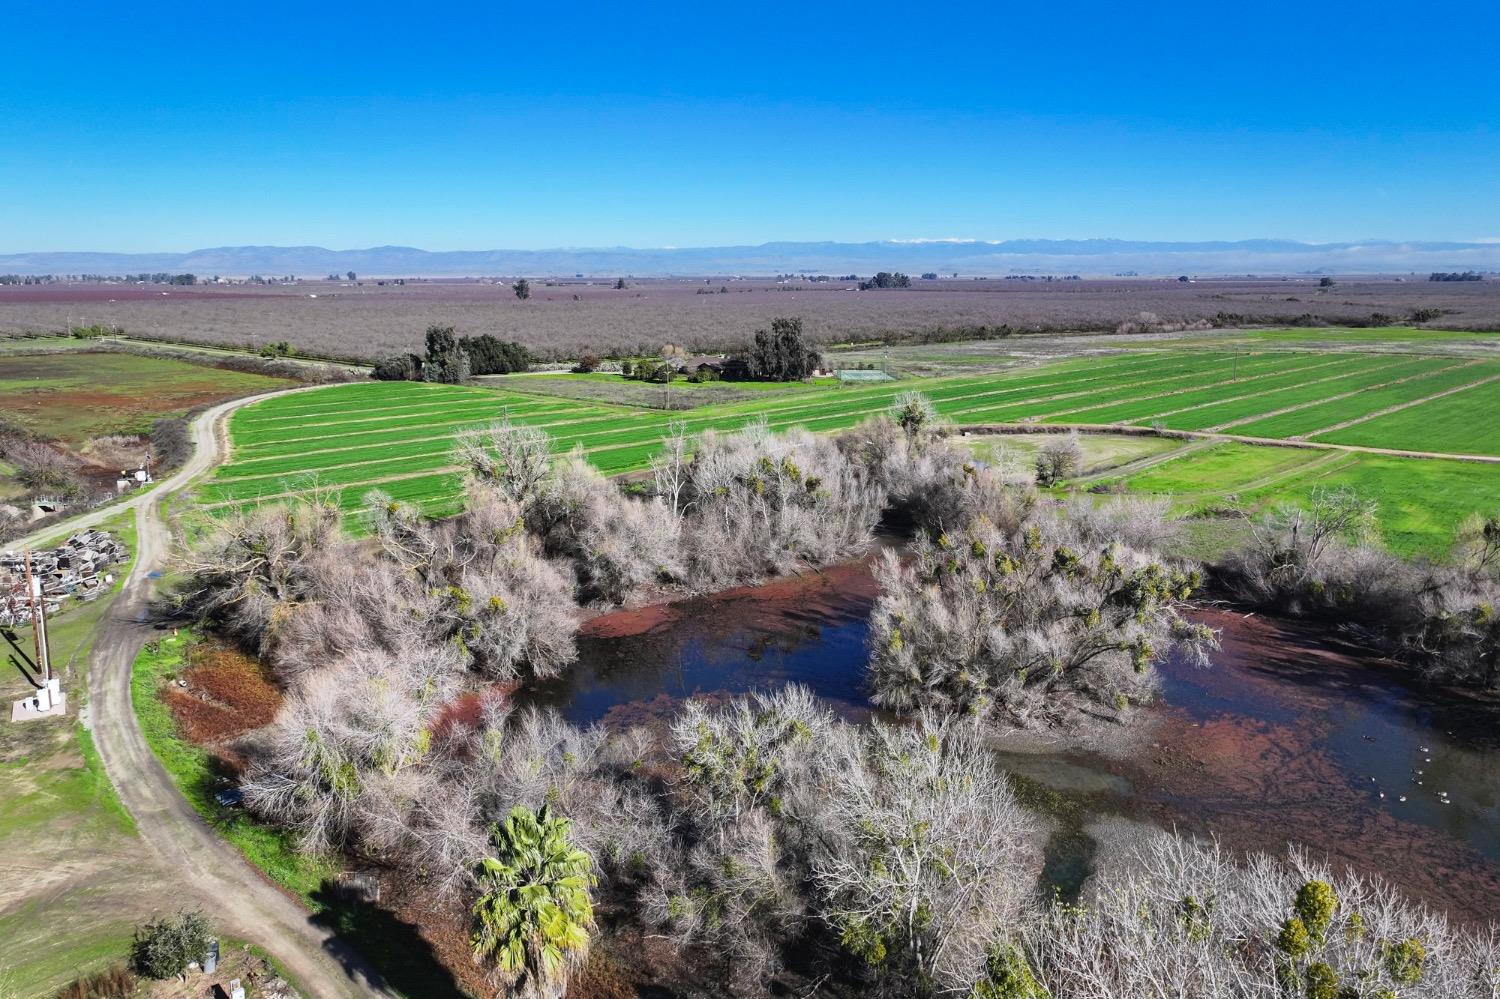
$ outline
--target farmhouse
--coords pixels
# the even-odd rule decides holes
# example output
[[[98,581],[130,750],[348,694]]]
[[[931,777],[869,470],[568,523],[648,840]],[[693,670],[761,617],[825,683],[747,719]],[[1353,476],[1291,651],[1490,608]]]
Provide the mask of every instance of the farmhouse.
[[[717,374],[722,374],[728,359],[723,355],[697,355],[673,359],[670,362],[679,373],[688,374],[704,370],[712,371]]]

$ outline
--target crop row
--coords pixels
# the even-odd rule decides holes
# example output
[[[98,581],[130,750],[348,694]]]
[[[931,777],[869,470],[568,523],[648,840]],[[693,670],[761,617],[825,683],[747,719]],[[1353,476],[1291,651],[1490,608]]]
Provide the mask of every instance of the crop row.
[[[284,492],[291,482],[316,480],[325,484],[366,482],[392,474],[410,475],[446,466],[453,432],[499,414],[487,398],[479,413],[467,409],[463,418],[446,423],[433,420],[427,409],[421,423],[382,431],[330,434],[333,424],[306,442],[280,440],[273,444],[244,443],[236,460],[202,494],[208,502],[244,500]],[[1147,357],[1121,357],[1052,365],[1011,376],[966,376],[924,384],[942,411],[959,414],[998,398],[1050,398],[1056,389],[1105,383],[1109,393],[1153,383],[1172,387],[1216,372],[1233,363],[1229,356],[1197,353]],[[667,414],[641,413],[616,419],[596,407],[545,406],[527,411],[516,405],[508,410],[517,421],[550,425],[559,451],[580,444],[589,449],[613,448],[594,459],[611,471],[643,466],[669,422]],[[818,399],[786,399],[783,405],[757,406],[754,413],[777,429],[801,422],[815,429],[835,429],[885,408],[906,386],[895,385],[863,390],[830,392]],[[454,401],[490,393],[394,383],[375,387],[359,386],[361,401],[391,405],[436,392]],[[683,421],[690,431],[738,428],[752,414],[732,406],[703,410]],[[288,396],[246,409],[246,414],[279,403],[300,413],[329,412],[327,405],[315,405],[304,396]],[[1242,362],[1280,367],[1299,362],[1296,354]],[[507,394],[501,398],[508,404],[527,397]]]
[[[1048,420],[1093,423],[1129,422],[1184,410],[1199,405],[1221,402],[1228,398],[1265,395],[1282,388],[1290,388],[1372,367],[1372,358],[1357,357],[1312,359],[1291,368],[1244,376],[1231,375],[1229,380],[1194,390],[1148,399],[1128,399],[1086,409],[1072,409],[1050,416]]]
[[[1500,423],[1495,419],[1500,410],[1500,382],[1490,381],[1441,398],[1406,408],[1317,438],[1329,442],[1405,449],[1417,449],[1459,454],[1500,455]],[[1500,493],[1490,500],[1490,508],[1500,507]]]
[[[1235,427],[1235,432],[1249,435],[1284,438],[1310,435],[1343,422],[1362,418],[1386,408],[1426,397],[1479,380],[1498,369],[1479,364],[1469,364],[1440,370],[1406,381],[1341,399],[1337,399]]]
[[[1179,511],[1186,512],[1227,503],[1243,509],[1263,509],[1287,503],[1306,505],[1315,489],[1347,487],[1375,500],[1377,529],[1384,545],[1401,554],[1441,558],[1448,553],[1457,527],[1474,512],[1493,509],[1494,497],[1500,494],[1500,465],[1448,460],[1351,453],[1330,457],[1327,452],[1294,448],[1226,443],[1204,451],[1190,452],[1122,480],[1130,491],[1171,497]]]
[[[1168,397],[1173,393],[1229,381],[1235,372],[1236,362],[1229,355],[1217,355],[1206,365],[1181,370],[1177,367],[1163,365],[1160,371],[1142,372],[1143,376],[1080,392],[1071,392],[1039,397],[1031,396],[1007,401],[999,405],[966,405],[950,409],[939,406],[940,411],[962,416],[967,422],[1008,422],[1046,417],[1051,414],[1103,405],[1131,398]],[[1279,370],[1302,363],[1303,355],[1287,354],[1238,361],[1239,372],[1246,376],[1263,372]]]
[[[1160,423],[1169,429],[1205,430],[1297,407],[1309,406],[1345,394],[1387,384],[1396,380],[1424,375],[1451,366],[1455,362],[1431,359],[1415,359],[1409,361],[1391,360],[1325,381],[1319,380],[1261,395],[1207,404],[1162,417]],[[1240,425],[1226,428],[1226,432],[1240,433]],[[1158,421],[1136,420],[1138,426]]]

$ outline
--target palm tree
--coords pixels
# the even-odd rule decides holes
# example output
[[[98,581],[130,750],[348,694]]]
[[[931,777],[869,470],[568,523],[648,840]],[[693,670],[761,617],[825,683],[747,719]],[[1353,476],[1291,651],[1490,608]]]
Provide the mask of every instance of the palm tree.
[[[564,995],[568,975],[583,963],[587,955],[593,921],[590,888],[596,883],[590,856],[570,841],[571,820],[550,814],[547,804],[535,812],[518,804],[502,825],[491,825],[490,838],[494,856],[481,857],[475,870],[481,893],[473,908],[475,931],[472,941],[475,958],[491,960],[500,972],[516,976],[513,995],[550,998]]]

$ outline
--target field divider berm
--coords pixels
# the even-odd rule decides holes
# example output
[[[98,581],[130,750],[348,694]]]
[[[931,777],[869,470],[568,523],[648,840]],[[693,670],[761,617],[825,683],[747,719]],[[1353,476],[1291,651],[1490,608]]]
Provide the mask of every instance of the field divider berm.
[[[1214,440],[1199,440],[1185,443],[1181,446],[1165,452],[1144,456],[1125,463],[1101,470],[1069,480],[1072,485],[1089,485],[1096,482],[1112,479],[1125,478],[1154,467],[1218,446],[1221,442]]]

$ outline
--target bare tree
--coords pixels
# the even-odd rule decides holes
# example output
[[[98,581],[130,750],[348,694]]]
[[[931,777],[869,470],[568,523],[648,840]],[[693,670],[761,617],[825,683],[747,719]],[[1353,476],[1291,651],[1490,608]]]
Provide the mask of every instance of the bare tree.
[[[452,458],[472,479],[494,484],[506,498],[524,507],[533,501],[549,470],[550,442],[546,434],[538,428],[513,423],[506,417],[482,429],[468,431],[458,435]]]
[[[761,422],[728,436],[707,432],[698,440],[686,491],[684,531],[688,539],[690,580],[695,587],[710,589],[853,558],[866,551],[885,501],[884,492],[829,440],[800,430],[775,435]]]
[[[915,391],[910,391],[899,394],[891,408],[891,415],[908,439],[914,442],[921,442],[934,436],[938,433],[940,421],[936,408],[927,396]]]
[[[84,484],[78,473],[80,461],[38,441],[21,440],[10,443],[5,449],[6,458],[16,467],[15,478],[35,495],[70,498],[80,495],[84,489]]]
[[[254,751],[243,787],[248,807],[297,832],[305,850],[319,852],[348,845],[365,833],[381,831],[378,841],[403,827],[402,817],[415,786],[414,766],[424,757],[429,743],[428,722],[435,705],[454,690],[463,666],[451,649],[439,646],[390,652],[361,652],[307,677]]]
[[[1036,478],[1039,485],[1052,486],[1077,474],[1082,467],[1084,454],[1076,431],[1050,438],[1039,449],[1036,458]]]
[[[814,859],[813,875],[821,900],[821,916],[839,933],[845,946],[917,995],[961,992],[977,979],[988,939],[1019,920],[1031,902],[1031,885],[1040,866],[1039,830],[1015,800],[973,724],[928,717],[919,728],[873,722],[868,728],[840,728],[827,747],[828,812],[824,819],[830,845]]]
[[[680,519],[659,497],[642,501],[632,500],[587,461],[581,448],[557,463],[553,473],[540,487],[537,500],[527,509],[527,525],[541,538],[547,554],[568,560],[575,569],[580,601],[622,603],[651,586],[666,584],[680,577],[679,550]]]
[[[675,516],[683,513],[684,495],[689,485],[692,441],[686,430],[686,423],[680,420],[674,420],[669,424],[667,436],[663,438],[661,449],[652,456],[650,465],[656,493],[664,499]]]
[[[804,687],[792,686],[773,692],[756,693],[716,707],[690,700],[672,727],[671,752],[682,773],[674,789],[686,819],[681,835],[686,845],[682,862],[655,868],[639,899],[643,917],[669,934],[680,945],[703,943],[722,960],[727,977],[738,987],[754,993],[779,966],[782,945],[798,936],[812,913],[805,887],[810,876],[810,851],[818,835],[818,814],[826,808],[826,781],[821,778],[820,756],[834,726],[830,715]]]
[[[1455,554],[1460,564],[1475,574],[1492,576],[1500,572],[1500,515],[1485,516],[1475,512],[1460,527],[1455,543]]]
[[[1242,999],[1282,995],[1495,999],[1500,942],[1494,931],[1454,929],[1441,915],[1403,898],[1387,885],[1333,869],[1296,850],[1284,861],[1257,854],[1242,864],[1217,844],[1156,833],[1125,849],[1099,851],[1104,862],[1078,907],[1058,907],[1023,932],[1028,966],[1053,999],[1107,999],[1139,995]]]
[[[218,521],[203,539],[175,561],[186,581],[179,597],[189,611],[233,637],[261,651],[270,650],[278,626],[291,606],[307,599],[313,592],[312,562],[316,556],[348,545],[340,536],[341,522],[337,506],[328,498],[316,494],[307,500],[254,508]]]
[[[386,554],[413,575],[421,586],[408,586],[427,600],[422,620],[431,641],[452,642],[474,658],[476,667],[493,679],[512,680],[524,676],[552,677],[576,657],[572,586],[563,569],[543,556],[540,542],[526,532],[522,510],[493,483],[471,483],[465,513],[443,521],[427,521],[414,509],[373,492],[367,499],[368,519]]]

